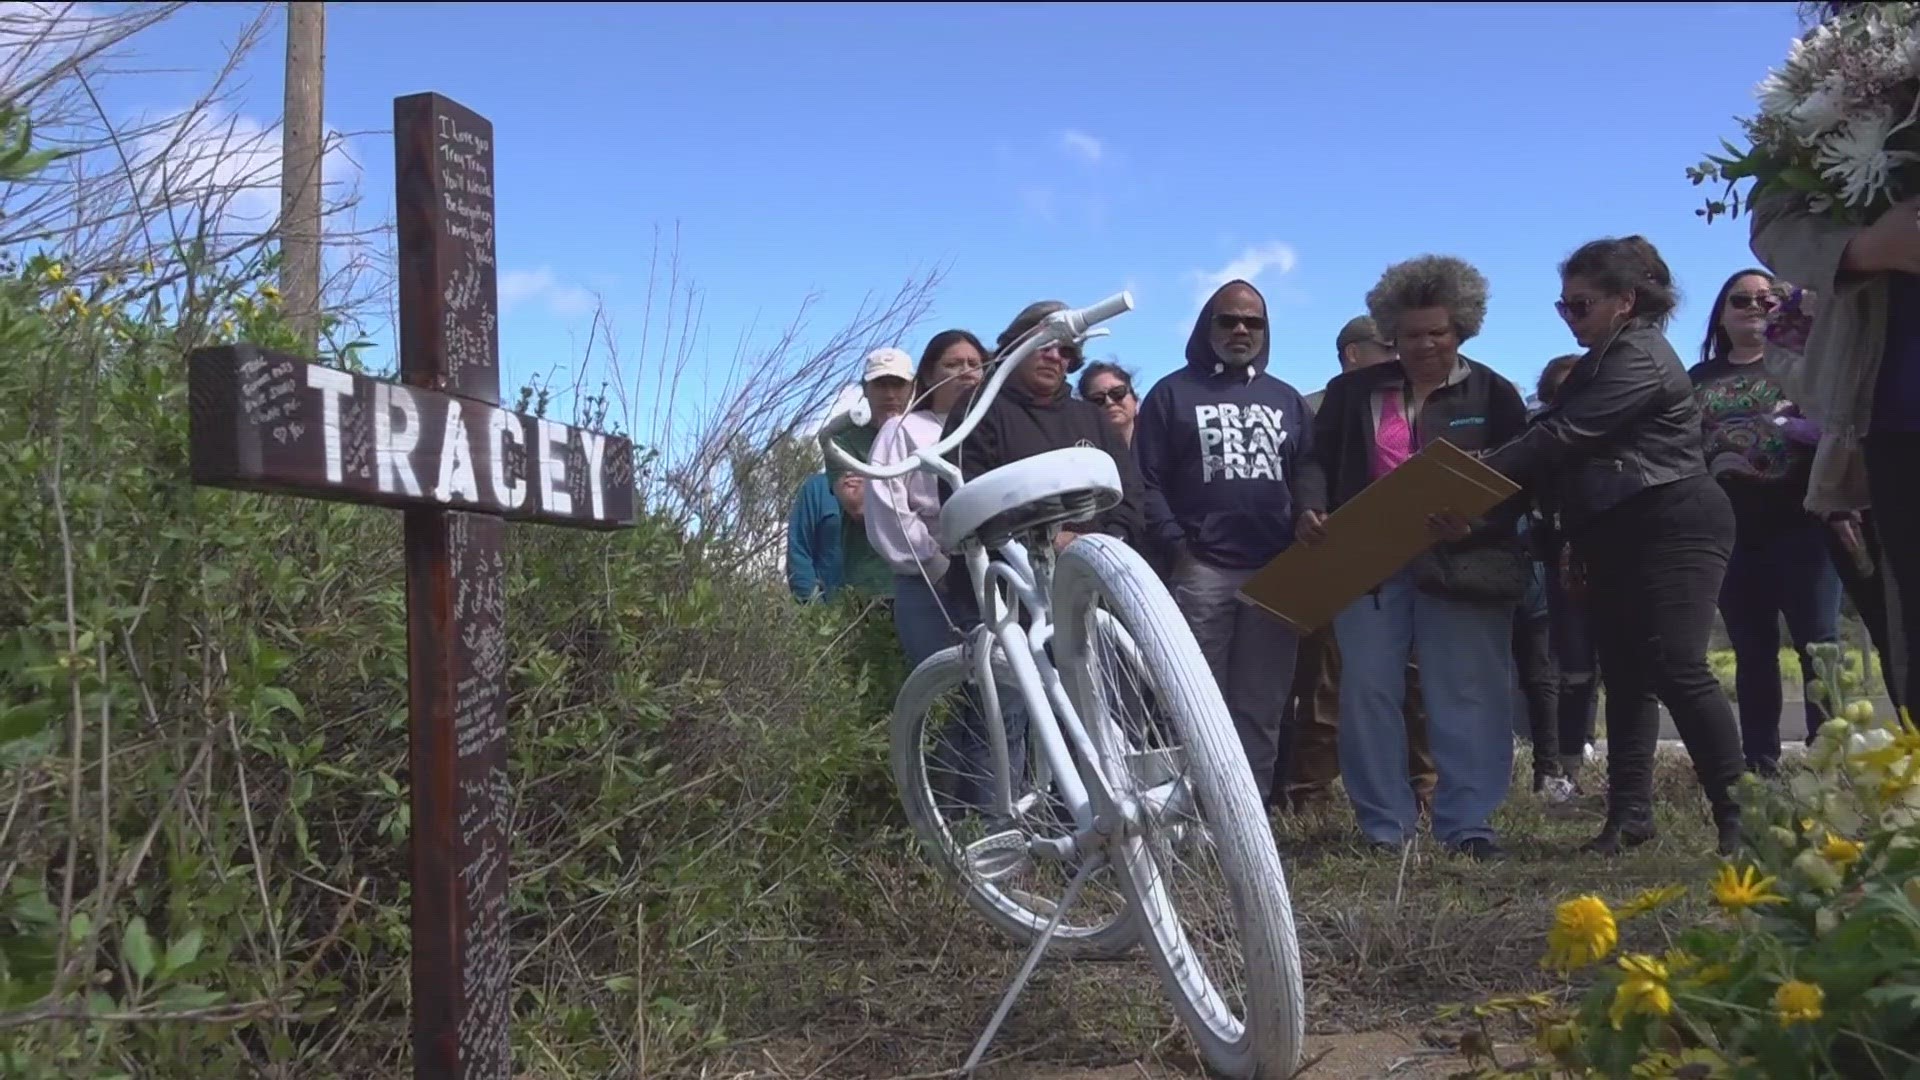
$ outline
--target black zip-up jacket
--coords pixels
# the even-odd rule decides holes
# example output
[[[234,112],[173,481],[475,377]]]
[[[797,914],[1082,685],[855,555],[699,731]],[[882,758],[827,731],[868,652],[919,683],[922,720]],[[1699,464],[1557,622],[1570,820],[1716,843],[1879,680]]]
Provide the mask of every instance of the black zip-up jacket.
[[[1484,456],[1485,463],[1546,500],[1559,513],[1565,533],[1575,534],[1599,515],[1644,490],[1707,473],[1700,408],[1685,367],[1661,330],[1643,321],[1629,324],[1603,345],[1586,353],[1571,369],[1556,398],[1519,437]]]
[[[1067,526],[1077,532],[1098,532],[1114,536],[1138,548],[1145,536],[1141,481],[1136,462],[1123,437],[1108,424],[1097,405],[1073,397],[1064,382],[1051,398],[1037,402],[1009,380],[977,425],[949,457],[969,481],[993,469],[1046,452],[1078,446],[1098,447],[1114,458],[1122,481],[1123,500],[1095,519]],[[946,580],[947,591],[956,598],[970,597],[972,586],[963,560],[955,559]],[[956,430],[973,408],[978,389],[949,412],[942,438]],[[942,502],[952,493],[942,484]]]
[[[1344,373],[1331,380],[1315,416],[1312,452],[1303,458],[1296,493],[1300,509],[1331,513],[1371,484],[1371,467],[1379,402],[1384,393],[1406,393],[1409,385],[1401,364],[1392,361]],[[1517,387],[1489,367],[1463,356],[1449,380],[1429,394],[1413,424],[1417,447],[1442,439],[1467,452],[1479,451],[1502,445],[1520,434],[1528,424],[1528,411]],[[1510,536],[1527,500],[1518,496],[1489,512],[1475,527],[1475,539]]]

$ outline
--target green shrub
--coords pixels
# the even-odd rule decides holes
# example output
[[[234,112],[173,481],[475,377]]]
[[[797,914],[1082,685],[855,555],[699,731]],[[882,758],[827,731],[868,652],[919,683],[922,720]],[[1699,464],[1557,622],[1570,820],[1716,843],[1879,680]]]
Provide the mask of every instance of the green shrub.
[[[379,509],[196,488],[187,479],[184,354],[195,345],[236,339],[291,346],[264,268],[171,267],[194,276],[190,303],[159,304],[143,278],[72,283],[56,262],[38,258],[0,283],[0,719],[0,1076],[55,1077],[396,1076],[408,1072],[406,658],[400,515]],[[888,620],[845,604],[797,607],[777,582],[730,569],[657,517],[632,530],[608,535],[522,525],[509,529],[510,749],[514,787],[511,901],[517,1056],[564,1076],[631,1072],[637,1054],[661,1068],[725,1034],[730,1017],[755,1003],[739,986],[716,993],[717,958],[738,943],[868,919],[848,846],[899,843],[882,723],[899,671]],[[357,367],[351,351],[322,361]]]
[[[1874,649],[1842,646],[1844,661],[1838,672],[1838,679],[1842,690],[1849,695],[1871,696],[1885,693],[1885,682],[1878,654]],[[1708,659],[1713,673],[1730,699],[1737,700],[1737,664],[1733,649],[1710,649]],[[1803,680],[1797,652],[1791,646],[1781,647],[1778,661],[1783,685],[1799,688]]]

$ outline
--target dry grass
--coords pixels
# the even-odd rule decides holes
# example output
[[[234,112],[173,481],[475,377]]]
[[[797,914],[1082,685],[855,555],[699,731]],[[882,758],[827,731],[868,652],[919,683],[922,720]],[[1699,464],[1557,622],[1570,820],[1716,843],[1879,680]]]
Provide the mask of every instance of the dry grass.
[[[1716,866],[1704,802],[1684,761],[1663,761],[1657,776],[1661,838],[1621,858],[1605,860],[1573,852],[1600,827],[1598,799],[1548,809],[1518,786],[1498,819],[1510,859],[1483,866],[1444,853],[1425,837],[1408,860],[1362,850],[1345,804],[1275,820],[1292,887],[1308,986],[1310,1031],[1318,1034],[1431,1028],[1440,1008],[1484,995],[1554,985],[1538,963],[1554,904],[1583,890],[1619,898],[1653,885],[1702,879]],[[734,999],[734,1039],[701,1060],[676,1063],[687,1076],[897,1078],[938,1075],[963,1061],[1021,960],[1021,952],[993,934],[893,838],[874,847],[867,886],[885,893],[891,917],[881,925],[846,927],[842,935],[781,943],[740,943],[740,966],[712,973]],[[1116,962],[1045,961],[989,1055],[1005,1064],[982,1075],[1033,1077],[1060,1067],[1142,1066],[1153,1074],[1200,1075],[1186,1038],[1143,956]],[[1658,922],[1629,927],[1629,937],[1660,933]],[[1598,774],[1582,778],[1587,790],[1599,789]],[[1432,1042],[1446,1043],[1447,1032],[1434,1029]]]

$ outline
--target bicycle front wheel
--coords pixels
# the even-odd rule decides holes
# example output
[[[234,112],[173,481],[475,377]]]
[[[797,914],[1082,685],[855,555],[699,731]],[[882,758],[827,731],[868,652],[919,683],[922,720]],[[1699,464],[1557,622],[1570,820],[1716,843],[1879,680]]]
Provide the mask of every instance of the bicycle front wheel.
[[[1226,704],[1187,622],[1146,562],[1124,542],[1089,534],[1062,552],[1053,580],[1056,656],[1068,693],[1101,758],[1100,766],[1118,798],[1133,803],[1130,826],[1112,847],[1122,886],[1137,906],[1143,942],[1207,1066],[1237,1080],[1278,1080],[1292,1075],[1302,1062],[1305,1027],[1303,978],[1291,905],[1273,834]]]

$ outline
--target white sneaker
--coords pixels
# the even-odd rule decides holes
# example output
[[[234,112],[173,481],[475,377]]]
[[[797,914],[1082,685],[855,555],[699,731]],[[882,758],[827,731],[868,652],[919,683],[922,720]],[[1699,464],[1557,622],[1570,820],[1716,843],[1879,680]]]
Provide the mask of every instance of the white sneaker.
[[[1549,805],[1562,805],[1569,802],[1575,797],[1576,791],[1574,783],[1571,779],[1561,776],[1548,776],[1542,782],[1541,796]]]
[[[1582,756],[1585,763],[1589,765],[1596,764],[1600,759],[1599,753],[1594,743],[1587,743],[1584,748]]]

